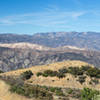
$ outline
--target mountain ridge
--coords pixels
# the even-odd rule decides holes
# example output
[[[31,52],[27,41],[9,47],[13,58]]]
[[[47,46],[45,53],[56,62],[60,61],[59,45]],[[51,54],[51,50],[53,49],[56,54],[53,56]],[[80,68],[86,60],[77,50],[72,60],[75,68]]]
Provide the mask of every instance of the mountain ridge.
[[[0,47],[0,70],[4,71],[4,72],[12,70],[14,70],[22,68],[26,68],[36,65],[50,64],[50,63],[62,61],[67,60],[79,60],[87,62],[87,63],[95,65],[96,67],[100,67],[99,64],[100,66],[100,52],[94,51],[84,50],[68,48],[64,47],[66,48],[56,48],[48,50],[41,49],[43,50],[32,49],[26,48],[28,49],[14,48]]]
[[[0,43],[11,43],[26,42],[37,44],[53,48],[64,46],[68,45],[77,47],[82,48],[88,49],[92,50],[90,49],[96,50],[100,50],[100,33],[98,32],[49,32],[45,33],[37,33],[33,35],[26,35],[10,34],[0,34]]]

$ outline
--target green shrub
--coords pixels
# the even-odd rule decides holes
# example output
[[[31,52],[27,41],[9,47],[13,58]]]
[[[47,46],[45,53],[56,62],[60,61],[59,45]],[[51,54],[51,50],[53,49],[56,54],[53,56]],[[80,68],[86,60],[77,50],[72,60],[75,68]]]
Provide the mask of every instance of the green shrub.
[[[36,74],[38,77],[42,75],[42,72],[39,72]]]
[[[11,86],[10,90],[11,92],[15,92],[19,94],[24,95],[24,93],[25,91],[23,86],[18,85],[14,85],[12,86]]]
[[[86,66],[82,66],[81,68],[84,72],[90,69],[92,67],[88,65],[84,65]]]
[[[68,70],[69,73],[74,75],[75,76],[79,75],[83,75],[83,71],[84,72],[81,68],[77,67],[69,67]]]
[[[85,82],[86,76],[79,76],[77,81],[78,81],[82,84]]]
[[[42,76],[47,77],[48,77],[48,74],[44,73],[43,72]]]
[[[72,89],[69,89],[68,94],[70,94],[74,91]]]
[[[43,72],[39,72],[38,71],[37,76],[43,75],[42,76],[46,77],[50,76],[51,77],[57,76],[59,74],[57,73],[59,72],[50,70],[46,70],[42,73]]]
[[[48,89],[52,92],[55,92],[56,90],[56,88],[55,87],[51,87]]]
[[[64,78],[65,76],[66,75],[62,73],[58,73],[57,76],[59,78]]]
[[[39,86],[37,86],[27,85],[29,84],[21,86],[19,85],[15,85],[11,86],[10,90],[11,92],[15,92],[16,93],[30,98],[35,97],[36,98],[40,98],[42,100],[53,100],[53,98],[52,94],[47,91],[46,89]]]
[[[59,96],[64,96],[64,95],[63,91],[59,88],[60,89],[56,89],[56,95]]]
[[[0,73],[4,73],[1,69],[0,72]]]
[[[59,73],[57,71],[47,70],[45,70],[44,73],[45,74],[52,77],[57,75]]]
[[[87,88],[84,88],[81,93],[81,96],[82,100],[93,100],[94,96],[99,94],[99,92],[98,91]]]
[[[100,76],[100,70],[96,68],[91,68],[87,70],[87,75],[91,77],[94,77],[99,78]]]
[[[78,75],[83,74],[83,70],[80,69],[82,68],[76,67],[69,67],[68,69],[68,73],[75,75]]]
[[[65,74],[68,73],[69,73],[75,76],[76,77],[80,76],[81,74],[81,76],[85,74],[91,77],[100,78],[100,69],[91,67],[92,66],[87,65],[87,66],[78,67],[74,67],[64,68],[64,67],[58,70],[59,71],[46,70],[42,73],[43,72],[39,72],[38,71],[37,76],[43,75],[42,76],[46,77],[50,76],[51,77],[58,76],[56,77],[61,78],[65,77]],[[82,84],[84,81],[85,83],[85,79],[83,76],[81,80],[81,78],[79,78],[79,82]]]
[[[68,72],[69,71],[65,68],[61,68],[63,69],[59,69],[59,73],[63,73],[63,74]]]
[[[95,85],[99,84],[99,80],[97,79],[91,79],[91,83],[92,81]]]
[[[27,71],[26,71],[21,74],[21,78],[25,80],[30,79],[33,74],[31,70]]]

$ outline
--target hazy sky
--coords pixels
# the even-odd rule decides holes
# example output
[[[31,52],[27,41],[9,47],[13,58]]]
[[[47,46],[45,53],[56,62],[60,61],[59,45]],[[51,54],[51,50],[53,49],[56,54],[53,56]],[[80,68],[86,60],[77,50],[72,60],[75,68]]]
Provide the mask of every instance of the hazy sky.
[[[0,0],[0,33],[19,33],[32,34],[38,32],[45,32],[62,31],[99,31],[100,33],[100,0]]]

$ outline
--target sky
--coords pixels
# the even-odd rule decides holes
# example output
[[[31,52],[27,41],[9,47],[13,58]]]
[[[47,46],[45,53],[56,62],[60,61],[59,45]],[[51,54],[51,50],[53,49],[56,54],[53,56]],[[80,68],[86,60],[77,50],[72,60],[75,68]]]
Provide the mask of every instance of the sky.
[[[0,0],[0,33],[9,33],[28,34],[32,34],[40,32],[62,32],[75,31],[82,32],[93,31],[100,32],[100,0]]]

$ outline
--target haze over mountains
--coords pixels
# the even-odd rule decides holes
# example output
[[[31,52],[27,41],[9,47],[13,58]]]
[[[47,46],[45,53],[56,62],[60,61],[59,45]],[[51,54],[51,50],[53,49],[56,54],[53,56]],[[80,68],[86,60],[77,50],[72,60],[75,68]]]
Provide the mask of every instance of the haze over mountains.
[[[37,44],[42,45],[49,47],[55,48],[56,47],[67,46],[65,45],[73,46],[81,48],[91,49],[96,50],[100,50],[100,33],[94,32],[49,32],[47,33],[39,33],[32,35],[26,35],[10,34],[0,34],[0,43],[11,43],[26,42]]]

